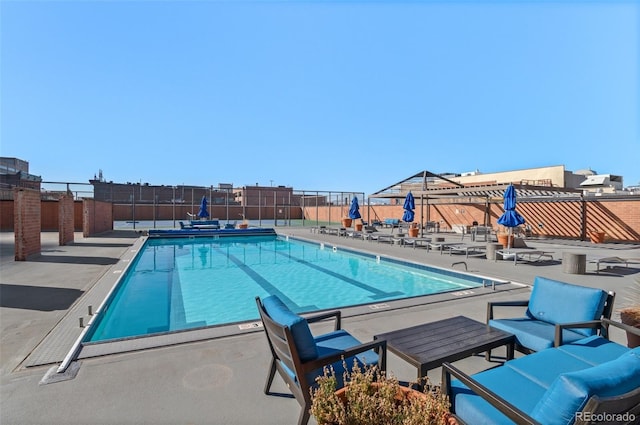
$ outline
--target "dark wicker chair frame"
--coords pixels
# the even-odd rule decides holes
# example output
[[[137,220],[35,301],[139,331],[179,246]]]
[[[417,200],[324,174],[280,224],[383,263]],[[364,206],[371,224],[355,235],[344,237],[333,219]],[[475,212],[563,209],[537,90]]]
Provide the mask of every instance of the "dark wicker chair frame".
[[[555,325],[555,329],[554,348],[562,344],[562,330],[576,328],[600,328],[599,332],[602,336],[604,331],[602,323],[600,319],[591,321],[559,324]],[[528,307],[530,300],[519,300],[515,301],[504,301],[488,302],[486,322],[488,324],[490,320],[494,319],[494,307]],[[615,298],[615,292],[610,291],[607,296],[601,319],[610,319],[613,311],[613,306]],[[525,354],[530,354],[535,351],[527,347],[523,346],[516,340],[515,349]],[[488,361],[490,358],[491,352],[489,351],[485,354]]]
[[[386,370],[386,354],[387,345],[384,339],[358,345],[338,353],[305,362],[301,361],[289,327],[281,325],[271,319],[264,309],[260,298],[256,296],[256,301],[272,356],[270,367],[264,389],[264,393],[268,395],[272,394],[270,389],[277,370],[293,395],[302,407],[297,425],[306,425],[310,417],[311,397],[310,389],[314,383],[308,380],[307,374],[316,370],[364,352],[374,350],[379,356],[379,366],[382,371]],[[337,310],[304,317],[309,324],[330,319],[335,319],[334,330],[341,330],[341,312]],[[296,375],[294,379],[284,368],[283,364]]]

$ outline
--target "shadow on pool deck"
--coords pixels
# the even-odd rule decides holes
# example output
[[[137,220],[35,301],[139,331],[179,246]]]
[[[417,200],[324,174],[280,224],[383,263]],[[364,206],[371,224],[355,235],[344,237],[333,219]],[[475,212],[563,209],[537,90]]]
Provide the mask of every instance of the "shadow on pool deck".
[[[49,263],[72,264],[76,264],[85,265],[90,264],[107,266],[117,264],[120,258],[110,257],[98,257],[57,255],[38,255],[40,256],[35,256],[28,259],[29,262],[38,263]]]
[[[47,287],[24,285],[16,285],[0,283],[0,307],[19,309],[47,311],[62,310],[67,310],[84,292],[76,289],[52,287]]]

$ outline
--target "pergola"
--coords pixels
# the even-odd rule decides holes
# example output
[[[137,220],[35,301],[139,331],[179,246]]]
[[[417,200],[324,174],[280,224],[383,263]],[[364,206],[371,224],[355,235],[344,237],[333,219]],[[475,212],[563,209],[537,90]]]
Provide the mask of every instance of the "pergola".
[[[428,204],[430,199],[449,200],[453,203],[483,203],[485,207],[485,226],[489,221],[490,204],[502,202],[506,188],[513,183],[519,201],[534,200],[573,200],[582,198],[582,190],[555,186],[549,180],[539,181],[524,180],[517,182],[487,182],[464,185],[444,176],[425,170],[370,195],[370,198],[385,199],[404,199],[410,190],[416,200],[421,199],[421,207],[427,206],[427,213],[426,222],[430,221]],[[421,216],[424,222],[424,213],[421,208]]]

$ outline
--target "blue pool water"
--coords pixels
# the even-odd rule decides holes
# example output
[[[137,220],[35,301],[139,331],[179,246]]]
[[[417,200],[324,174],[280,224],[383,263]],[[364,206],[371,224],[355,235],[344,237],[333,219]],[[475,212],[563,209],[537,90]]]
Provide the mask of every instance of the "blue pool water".
[[[465,275],[383,259],[310,243],[285,239],[275,236],[255,236],[251,237],[149,239],[92,325],[85,340],[94,342],[255,320],[259,317],[254,300],[256,296],[278,295],[293,311],[304,312],[358,305],[465,289],[482,286],[482,280]]]

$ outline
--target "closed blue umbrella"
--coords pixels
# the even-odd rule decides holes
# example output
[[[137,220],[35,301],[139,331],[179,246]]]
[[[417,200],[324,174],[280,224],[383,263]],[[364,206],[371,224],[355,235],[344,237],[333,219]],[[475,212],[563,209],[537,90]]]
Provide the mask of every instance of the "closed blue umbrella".
[[[404,211],[402,219],[403,221],[408,223],[414,221],[414,217],[415,215],[413,210],[415,209],[415,201],[413,196],[411,192],[409,192],[406,197],[404,203],[403,207]]]
[[[359,211],[359,205],[357,197],[353,197],[349,211],[349,218],[353,219],[357,219],[362,217]]]
[[[509,185],[505,191],[504,196],[504,212],[497,222],[502,225],[509,228],[509,237],[512,233],[511,229],[525,223],[525,219],[516,211],[516,192],[513,185]],[[508,239],[507,249],[510,249],[510,237]]]
[[[200,209],[198,213],[198,217],[202,218],[206,218],[209,217],[209,214],[207,210],[207,200],[205,196],[204,195],[201,201],[200,208]]]

